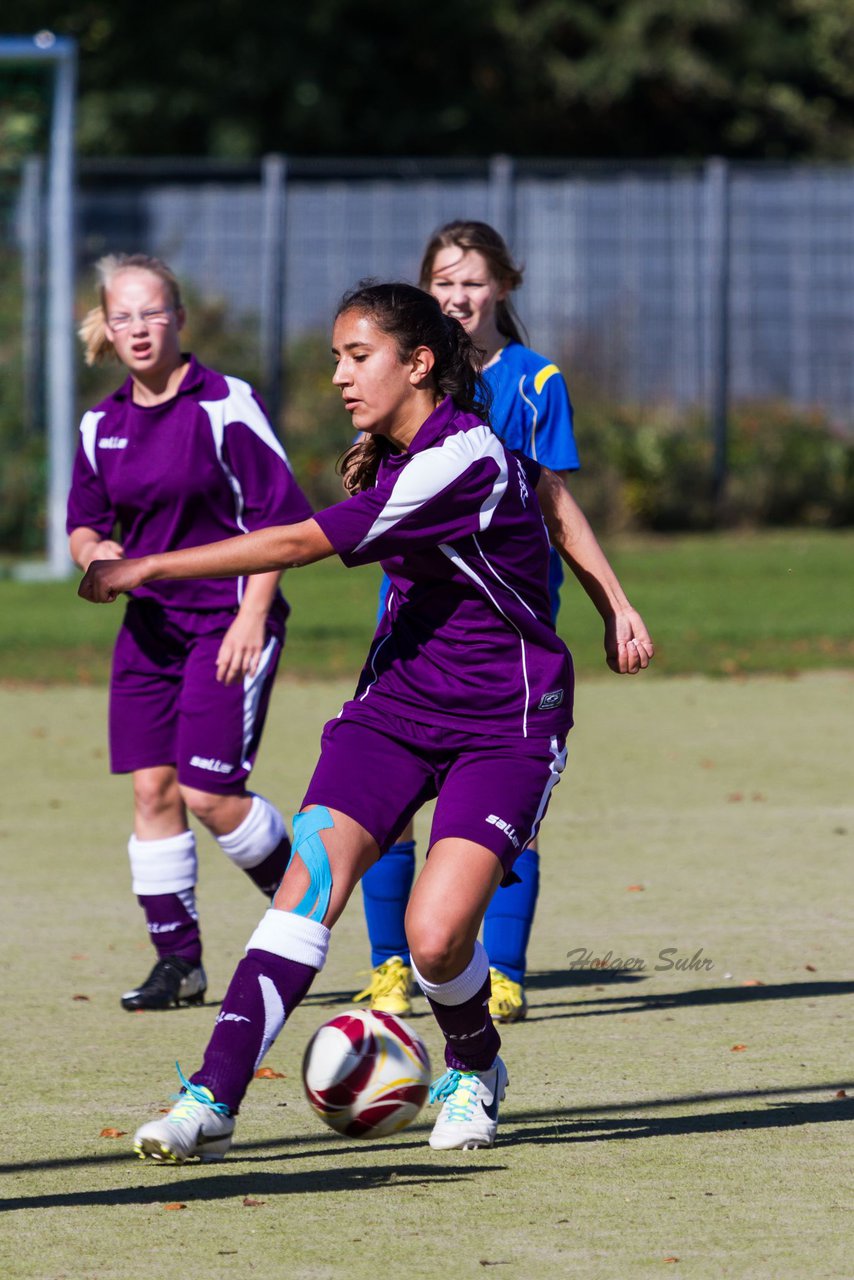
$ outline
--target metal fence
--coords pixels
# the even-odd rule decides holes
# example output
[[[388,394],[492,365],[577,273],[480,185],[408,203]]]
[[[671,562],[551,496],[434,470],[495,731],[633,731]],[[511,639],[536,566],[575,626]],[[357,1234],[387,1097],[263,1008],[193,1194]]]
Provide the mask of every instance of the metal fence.
[[[772,398],[825,409],[841,423],[854,426],[854,168],[729,164],[719,161],[696,165],[493,162],[313,162],[271,157],[259,165],[233,166],[151,162],[81,166],[78,213],[78,265],[81,270],[103,252],[120,249],[163,255],[202,297],[223,299],[236,322],[255,327],[268,387],[275,400],[282,345],[308,331],[325,332],[340,293],[364,276],[414,279],[425,238],[441,222],[461,216],[490,220],[505,234],[526,272],[517,304],[534,346],[561,361],[571,384],[576,371],[610,400],[719,409],[728,402]]]
[[[716,159],[694,164],[531,161],[311,160],[272,156],[253,164],[171,161],[82,162],[77,172],[74,235],[58,235],[60,198],[73,190],[53,147],[51,164],[33,155],[20,168],[0,167],[0,266],[4,287],[0,321],[0,440],[5,452],[27,453],[26,430],[48,434],[48,540],[53,571],[67,563],[61,518],[76,420],[72,391],[77,353],[71,349],[71,257],[80,301],[91,295],[93,261],[107,251],[151,252],[171,262],[194,302],[219,306],[231,372],[237,347],[259,380],[275,418],[288,404],[282,373],[285,352],[308,333],[326,342],[331,317],[342,293],[363,277],[415,279],[424,242],[436,227],[455,217],[481,218],[501,229],[525,269],[525,282],[515,299],[533,346],[561,364],[581,411],[594,399],[678,414],[695,407],[708,414],[714,431],[714,486],[719,493],[725,476],[727,419],[733,405],[765,399],[818,410],[854,434],[854,167],[726,163]],[[11,509],[39,465],[32,449],[27,482],[15,457],[0,466],[4,505]]]

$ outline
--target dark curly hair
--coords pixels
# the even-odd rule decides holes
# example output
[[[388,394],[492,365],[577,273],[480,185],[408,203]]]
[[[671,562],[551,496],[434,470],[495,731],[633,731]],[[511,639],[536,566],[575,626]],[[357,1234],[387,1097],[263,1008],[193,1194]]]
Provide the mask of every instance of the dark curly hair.
[[[401,282],[385,283],[363,282],[342,297],[335,319],[353,310],[367,316],[378,329],[394,339],[402,363],[420,346],[430,348],[435,360],[431,375],[439,398],[450,396],[459,409],[479,415],[485,423],[489,422],[489,392],[480,377],[480,362],[477,350],[462,325],[455,319],[446,317],[435,299],[420,288]],[[392,446],[383,436],[370,436],[352,446],[341,458],[339,466],[347,491],[352,494],[373,487],[380,463]]]

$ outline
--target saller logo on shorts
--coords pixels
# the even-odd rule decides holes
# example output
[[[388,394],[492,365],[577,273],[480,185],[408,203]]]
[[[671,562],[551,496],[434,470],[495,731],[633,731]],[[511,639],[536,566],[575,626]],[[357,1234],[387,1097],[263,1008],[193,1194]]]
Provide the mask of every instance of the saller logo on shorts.
[[[500,830],[504,832],[510,840],[514,848],[518,848],[520,843],[514,827],[496,815],[492,814],[485,820],[490,824],[494,825]]]
[[[228,774],[235,768],[232,763],[213,758],[202,757],[195,755],[190,758],[190,765],[200,769],[216,773]]]
[[[548,710],[553,709],[561,705],[564,699],[564,690],[560,689],[543,695],[538,705],[538,709],[543,710]]]

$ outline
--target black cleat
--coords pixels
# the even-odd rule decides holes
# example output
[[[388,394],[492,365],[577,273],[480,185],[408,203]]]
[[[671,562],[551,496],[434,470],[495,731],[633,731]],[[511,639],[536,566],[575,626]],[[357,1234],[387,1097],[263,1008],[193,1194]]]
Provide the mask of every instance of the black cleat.
[[[151,1010],[163,1010],[183,1004],[202,1005],[207,986],[206,975],[201,965],[194,965],[182,957],[170,956],[158,960],[143,984],[123,994],[121,998],[122,1007],[128,1011]]]

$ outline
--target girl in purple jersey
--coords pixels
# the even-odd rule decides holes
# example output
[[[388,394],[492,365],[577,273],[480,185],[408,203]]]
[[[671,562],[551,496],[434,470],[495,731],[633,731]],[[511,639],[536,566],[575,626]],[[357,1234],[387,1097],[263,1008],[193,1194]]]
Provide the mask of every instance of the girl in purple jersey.
[[[501,235],[491,225],[475,220],[455,220],[434,232],[424,251],[419,274],[420,286],[435,296],[445,314],[458,319],[472,339],[482,362],[482,377],[490,392],[490,420],[493,430],[509,448],[523,452],[564,477],[580,466],[573,431],[573,410],[565,382],[556,364],[526,346],[510,300],[524,278]],[[372,1008],[406,1016],[411,1007],[412,976],[405,932],[405,912],[415,873],[415,838],[410,825],[392,849],[361,880],[373,969],[368,984],[354,999],[369,1000]],[[515,882],[494,895],[484,917],[483,940],[491,962],[490,1013],[500,1023],[515,1022],[527,1015],[525,984],[528,944],[538,897],[540,872],[537,842],[532,840],[514,866]],[[550,560],[550,593],[553,619],[557,619],[563,575],[560,555],[552,548]]]
[[[284,636],[288,608],[279,590],[279,570],[252,578],[143,586],[134,591],[116,641],[111,680],[109,726],[112,771],[133,777],[134,824],[128,847],[134,887],[158,958],[145,982],[122,995],[122,1007],[134,1012],[202,1001],[206,988],[195,894],[197,863],[195,836],[188,826],[188,810],[210,831],[228,857],[271,897],[287,866],[291,846],[281,814],[268,800],[247,790],[246,783],[257,751]],[[311,513],[261,405],[247,383],[212,372],[181,351],[180,336],[185,317],[177,280],[164,262],[141,255],[107,257],[97,264],[101,302],[88,313],[81,329],[89,365],[110,356],[121,362],[130,374],[122,386],[83,416],[68,506],[71,557],[85,570],[90,563],[199,544],[247,530],[304,518]]]
[[[581,512],[553,473],[505,448],[484,421],[470,340],[429,295],[409,285],[367,286],[344,298],[333,330],[334,378],[355,427],[366,436],[344,459],[349,498],[303,522],[207,546],[127,561],[91,563],[79,589],[84,599],[105,603],[146,583],[259,572],[304,565],[338,554],[347,566],[380,561],[391,581],[390,595],[354,696],[323,731],[321,754],[294,825],[294,854],[274,901],[254,933],[232,979],[199,1070],[182,1081],[184,1092],[166,1117],[142,1126],[134,1140],[138,1155],[161,1161],[222,1158],[230,1146],[236,1113],[258,1065],[325,961],[331,931],[356,884],[426,800],[436,798],[429,856],[410,897],[406,925],[414,972],[444,1034],[446,1071],[430,1092],[443,1105],[429,1140],[434,1149],[491,1146],[507,1079],[498,1032],[489,1014],[489,960],[477,937],[487,903],[539,826],[565,762],[565,735],[572,722],[572,662],[551,621],[548,588],[549,534],[559,547],[604,618],[608,662],[617,670],[630,673],[647,666],[654,650],[642,620],[630,605]]]

